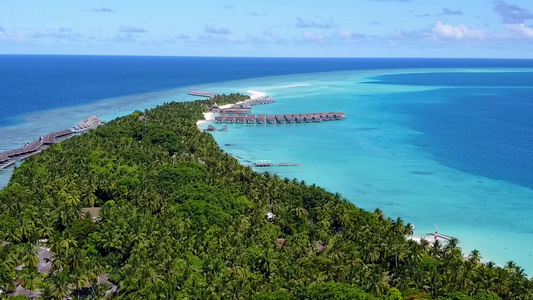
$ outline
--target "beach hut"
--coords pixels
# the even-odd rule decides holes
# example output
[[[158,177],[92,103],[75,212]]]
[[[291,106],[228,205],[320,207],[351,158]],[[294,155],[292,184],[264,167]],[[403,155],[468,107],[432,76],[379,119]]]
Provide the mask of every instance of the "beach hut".
[[[212,112],[218,112],[220,109],[219,105],[216,103],[213,104],[213,105],[209,107],[209,111]]]

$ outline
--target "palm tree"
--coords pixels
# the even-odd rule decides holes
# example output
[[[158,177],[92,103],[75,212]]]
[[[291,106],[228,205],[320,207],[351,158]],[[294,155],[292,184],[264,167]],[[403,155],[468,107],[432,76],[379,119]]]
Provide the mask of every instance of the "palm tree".
[[[36,268],[39,262],[39,260],[37,254],[37,250],[35,246],[30,243],[26,243],[22,245],[23,247],[23,253],[22,262],[26,267],[31,268]]]
[[[478,250],[474,249],[475,250],[472,250],[469,256],[469,260],[473,263],[477,265],[479,265],[481,262],[482,257],[481,256],[480,252]]]
[[[22,285],[24,288],[30,291],[34,291],[34,290],[38,289],[41,279],[38,273],[37,272],[36,268],[32,268],[26,267],[20,274],[20,278],[23,280]]]
[[[78,298],[80,298],[80,294],[79,294],[82,288],[86,287],[90,282],[87,276],[83,271],[78,269],[77,271],[72,277],[70,281],[72,282],[75,288],[77,295]]]
[[[302,220],[306,218],[308,213],[307,212],[303,207],[297,206],[299,207],[294,208],[293,211],[296,216],[299,220]]]

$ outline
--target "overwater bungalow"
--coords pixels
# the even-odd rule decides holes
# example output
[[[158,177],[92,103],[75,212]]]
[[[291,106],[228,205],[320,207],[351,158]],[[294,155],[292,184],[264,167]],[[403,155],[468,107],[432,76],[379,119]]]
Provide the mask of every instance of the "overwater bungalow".
[[[280,114],[276,114],[278,115],[275,115],[275,119],[276,119],[278,123],[282,124],[286,123],[284,116],[285,115]]]
[[[295,121],[293,116],[290,114],[285,114],[284,116],[286,120],[287,123],[293,123]]]
[[[265,124],[265,115],[257,115],[257,117],[256,118],[258,123],[261,124]]]
[[[207,129],[207,131],[214,132],[212,131],[216,131],[216,129],[213,125],[209,125]]]
[[[64,130],[48,134],[44,136],[40,139],[43,144],[53,144],[57,142],[56,139],[58,138],[72,134],[73,134],[73,131],[69,129],[66,129]]]
[[[332,112],[334,113],[330,113],[334,115],[337,120],[347,119],[346,118],[345,113],[343,112]]]
[[[246,120],[247,123],[250,124],[255,124],[256,122],[256,120],[255,115],[249,114],[251,115],[247,115]]]
[[[267,115],[266,117],[268,125],[269,124],[276,124],[276,120],[274,116],[275,115]]]
[[[239,124],[244,124],[246,119],[245,117],[241,116],[237,116],[236,119],[236,123]]]
[[[228,128],[225,124],[222,128],[222,129],[219,130],[221,131],[228,131]]]

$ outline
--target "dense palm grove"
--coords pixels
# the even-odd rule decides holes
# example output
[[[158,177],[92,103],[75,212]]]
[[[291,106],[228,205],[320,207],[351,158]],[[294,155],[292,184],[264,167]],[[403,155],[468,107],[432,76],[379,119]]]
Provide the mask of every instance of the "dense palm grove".
[[[0,192],[0,242],[5,240],[0,247],[0,290],[5,294],[19,284],[29,290],[40,290],[42,299],[61,299],[66,295],[100,300],[109,287],[95,283],[98,276],[107,272],[109,281],[118,286],[118,291],[107,296],[128,299],[432,299],[533,299],[533,283],[512,261],[503,267],[483,263],[477,250],[465,258],[454,240],[446,244],[417,243],[406,239],[413,228],[399,219],[391,220],[378,211],[368,212],[319,187],[301,182],[253,172],[222,151],[210,135],[199,131],[195,124],[207,106],[216,101],[220,104],[242,100],[246,96],[235,94],[207,101],[165,104],[145,113],[137,112],[109,123],[89,133],[68,140],[30,158],[15,171],[9,185]],[[52,252],[52,268],[48,275],[37,272],[36,244],[44,238]],[[94,223],[81,207],[101,207],[98,222]],[[275,218],[266,218],[270,211]]]

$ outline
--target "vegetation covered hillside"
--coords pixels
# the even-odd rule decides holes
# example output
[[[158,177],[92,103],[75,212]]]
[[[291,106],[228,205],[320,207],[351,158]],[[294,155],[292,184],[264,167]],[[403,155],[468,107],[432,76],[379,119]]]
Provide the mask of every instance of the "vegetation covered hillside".
[[[67,140],[31,157],[15,171],[9,185],[0,192],[0,242],[5,241],[0,248],[0,290],[7,293],[20,283],[28,290],[39,290],[44,299],[61,299],[66,295],[83,298],[100,299],[108,288],[95,284],[99,275],[109,274],[108,280],[118,286],[116,292],[107,296],[125,299],[435,299],[533,299],[533,284],[520,268],[511,263],[504,267],[496,267],[493,263],[483,264],[479,252],[473,252],[465,259],[455,240],[445,245],[414,242],[406,239],[412,228],[400,219],[390,220],[379,211],[369,212],[317,186],[252,171],[221,150],[210,135],[199,131],[195,124],[208,104],[240,101],[246,96],[230,95],[209,101],[166,104],[148,111],[145,120],[141,111],[113,121],[89,133]],[[37,243],[43,238],[52,251],[51,270],[47,273],[38,273]],[[102,208],[96,223],[80,209],[93,206]],[[270,211],[276,216],[271,219],[266,218]]]

